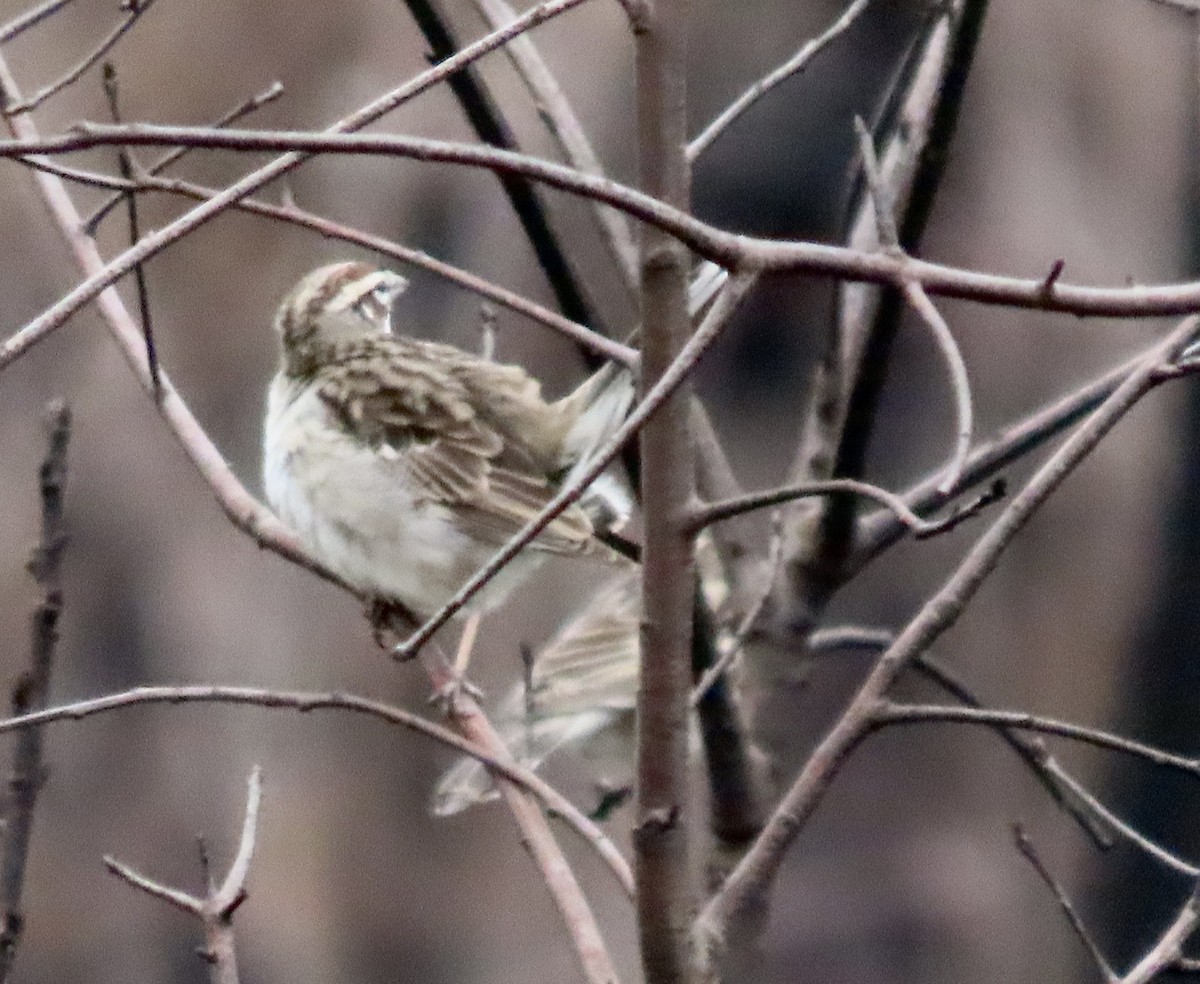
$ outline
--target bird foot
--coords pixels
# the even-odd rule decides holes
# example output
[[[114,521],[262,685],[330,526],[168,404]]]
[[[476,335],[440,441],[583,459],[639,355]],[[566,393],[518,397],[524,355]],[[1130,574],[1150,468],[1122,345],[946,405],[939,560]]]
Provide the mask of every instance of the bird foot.
[[[484,695],[482,690],[463,676],[452,674],[443,684],[438,685],[428,699],[428,703],[438,709],[443,715],[450,717],[463,713],[462,702],[466,699],[475,702],[481,701]]]

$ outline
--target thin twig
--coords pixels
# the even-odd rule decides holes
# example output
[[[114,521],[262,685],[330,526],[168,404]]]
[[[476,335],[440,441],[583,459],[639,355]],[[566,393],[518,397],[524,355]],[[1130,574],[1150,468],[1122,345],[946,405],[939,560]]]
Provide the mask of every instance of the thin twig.
[[[237,121],[245,118],[280,97],[284,91],[282,83],[276,81],[261,92],[244,100],[208,125],[217,128],[226,127]],[[119,193],[112,196],[101,204],[83,219],[83,227],[89,235],[94,235],[100,223],[124,198],[124,194]],[[147,176],[158,175],[187,155],[194,148],[178,147],[169,151],[142,172]]]
[[[822,33],[806,42],[792,57],[758,80],[715,117],[688,145],[687,152],[689,160],[694,161],[718,139],[733,122],[755,103],[775,87],[789,78],[804,71],[813,60],[834,40],[848,29],[867,6],[869,0],[854,0],[841,16]]]
[[[530,770],[511,762],[503,761],[442,725],[387,703],[345,693],[293,692],[249,687],[198,685],[165,686],[147,686],[52,707],[40,712],[0,720],[0,733],[22,730],[54,722],[78,720],[132,706],[148,704],[218,703],[255,706],[270,709],[290,709],[304,713],[329,709],[359,714],[408,729],[440,743],[459,753],[476,758],[492,771],[537,797],[550,813],[559,817],[600,855],[627,894],[632,896],[633,882],[629,867],[607,836],[549,784]]]
[[[969,457],[974,428],[973,401],[966,366],[960,349],[947,323],[919,283],[908,281],[903,288],[904,296],[930,330],[948,371],[955,403],[956,419],[956,434],[954,451],[939,490],[945,493],[956,486],[960,480]]]
[[[900,523],[920,538],[926,538],[945,532],[995,500],[997,496],[993,494],[976,500],[968,510],[961,510],[942,520],[926,521],[915,513],[900,496],[873,484],[852,479],[833,479],[825,481],[806,482],[742,495],[721,502],[700,504],[693,508],[689,523],[696,530],[764,508],[804,498],[840,494],[856,495],[875,501],[891,512]]]
[[[124,35],[128,33],[154,2],[154,0],[125,0],[122,7],[126,15],[95,48],[57,80],[37,92],[25,100],[6,104],[3,112],[12,115],[27,113],[72,84],[93,66],[102,60]]]
[[[134,887],[199,918],[204,928],[205,945],[200,954],[207,964],[211,984],[239,984],[232,919],[235,912],[247,897],[246,881],[255,843],[262,788],[260,767],[254,766],[249,779],[244,820],[236,856],[220,888],[212,890],[206,855],[202,852],[202,866],[205,870],[206,896],[200,898],[162,884],[141,874],[111,857],[105,857],[104,862],[109,871]]]
[[[919,283],[907,280],[901,289],[904,297],[930,331],[947,367],[955,400],[956,420],[956,437],[954,451],[939,490],[945,492],[956,485],[961,477],[970,449],[973,433],[973,402],[965,362],[950,328]],[[880,241],[884,249],[904,255],[896,223],[890,192],[882,180],[872,138],[861,118],[855,117],[855,125],[859,141],[863,167],[871,199],[874,205]]]
[[[44,0],[46,1],[20,15],[4,25],[0,27],[0,45],[5,44],[39,23],[67,6],[73,0]]]
[[[516,534],[437,612],[392,651],[395,658],[402,660],[410,658],[483,587],[553,520],[578,499],[619,453],[624,444],[636,435],[646,420],[682,383],[725,328],[758,273],[752,272],[737,274],[729,283],[667,372],[663,373],[608,441],[598,449],[588,465],[570,482],[563,485],[556,496]]]
[[[895,725],[931,723],[955,723],[988,726],[1002,726],[1057,736],[1136,757],[1156,766],[1200,779],[1200,759],[1177,754],[1131,739],[1125,738],[1103,730],[1020,711],[1004,711],[984,708],[929,705],[881,703],[874,715],[875,726],[880,727]]]
[[[153,331],[152,320],[144,264],[138,263],[133,270],[140,321],[146,349],[146,361],[149,369],[153,399],[158,402],[162,395],[159,365]],[[122,123],[119,103],[119,91],[115,66],[110,62],[105,62],[102,71],[103,88],[114,124]],[[126,203],[130,245],[136,244],[140,238],[139,218],[136,192],[131,190],[122,195]],[[119,172],[124,180],[132,182],[135,171],[133,158],[127,147],[117,147],[117,155]]]
[[[1028,837],[1020,823],[1013,826],[1014,841],[1018,850],[1025,858],[1045,885],[1051,890],[1060,908],[1076,936],[1085,947],[1104,980],[1110,984],[1115,984],[1117,977],[1063,888],[1044,864],[1032,842]]]
[[[39,471],[41,510],[41,530],[38,544],[33,551],[27,566],[42,592],[30,622],[30,665],[12,688],[11,703],[13,716],[42,710],[47,702],[63,600],[61,570],[61,560],[66,541],[64,518],[64,499],[71,414],[66,404],[55,400],[47,410],[47,450]],[[11,774],[8,783],[10,796],[3,817],[3,853],[0,859],[0,903],[3,907],[3,928],[0,932],[0,982],[8,981],[25,925],[21,902],[37,798],[47,775],[43,761],[43,730],[35,728],[23,732],[14,747]]]

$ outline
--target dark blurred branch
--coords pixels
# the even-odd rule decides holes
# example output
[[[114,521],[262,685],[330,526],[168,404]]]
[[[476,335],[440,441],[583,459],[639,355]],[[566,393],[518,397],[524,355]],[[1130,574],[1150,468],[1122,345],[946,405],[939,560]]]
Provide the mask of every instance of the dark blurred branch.
[[[590,325],[596,324],[596,312],[553,231],[545,205],[538,190],[528,178],[515,173],[500,173],[498,177],[564,315],[575,321]],[[474,67],[467,67],[450,75],[447,81],[479,139],[487,145],[514,151],[520,149],[512,130]],[[403,0],[431,49],[431,61],[436,65],[454,56],[461,49],[437,0]],[[584,357],[593,369],[599,365],[592,354],[584,350]]]
[[[156,402],[161,399],[161,383],[144,265],[139,263],[133,269],[141,325],[146,351],[146,358],[150,376],[152,396]],[[119,103],[119,93],[116,69],[112,63],[106,62],[102,71],[103,87],[113,121],[116,125],[122,122]],[[136,244],[140,238],[140,226],[136,191],[131,189],[123,193],[127,211],[130,245]],[[128,182],[132,182],[135,171],[132,155],[127,148],[119,147],[117,151],[118,166],[121,177]]]
[[[204,929],[205,945],[198,953],[208,966],[208,976],[211,984],[239,984],[232,916],[247,897],[246,882],[254,849],[261,796],[261,770],[255,765],[249,780],[244,820],[237,852],[224,881],[218,889],[207,883],[205,896],[201,898],[164,885],[138,873],[112,857],[105,857],[104,862],[109,871],[132,886],[201,920]],[[205,881],[209,882],[206,862]]]
[[[141,17],[153,5],[154,0],[123,0],[122,7],[126,15],[96,47],[78,63],[57,80],[23,101],[11,101],[0,99],[4,112],[11,115],[27,113],[75,82],[89,69],[102,60],[124,35],[129,32]]]
[[[605,172],[582,124],[531,38],[521,36],[506,46],[504,52],[525,84],[550,135],[569,164],[582,172],[603,176]],[[628,303],[636,308],[638,283],[637,248],[630,224],[624,215],[593,202],[590,211],[613,266],[626,290]],[[493,30],[517,16],[506,0],[471,0]]]
[[[900,70],[895,95],[882,127],[886,136],[880,159],[879,187],[886,195],[889,217],[896,216],[896,244],[904,254],[916,253],[944,168],[987,4],[986,0],[955,0],[940,9]],[[796,480],[862,476],[879,394],[888,371],[892,343],[904,304],[896,290],[881,290],[865,285],[842,285],[830,331],[814,382],[793,475]],[[809,626],[842,579],[842,569],[853,543],[856,509],[852,498],[840,495],[816,507],[794,510],[785,541],[786,560],[780,607],[794,624]],[[875,203],[859,182],[857,200],[852,202],[847,242],[852,248],[873,251],[882,245]],[[898,288],[917,281],[905,277],[891,285]]]
[[[27,567],[41,590],[41,598],[31,617],[30,664],[11,689],[11,707],[14,717],[40,711],[46,706],[62,607],[61,559],[66,540],[64,517],[64,499],[71,417],[67,404],[57,401],[49,405],[47,418],[48,448],[39,472],[41,507],[41,532],[38,545],[34,548]],[[39,727],[22,731],[14,750],[8,797],[3,816],[3,853],[0,860],[0,902],[3,906],[3,927],[0,931],[0,983],[8,980],[24,928],[21,902],[37,798],[47,775],[43,762],[43,732]]]

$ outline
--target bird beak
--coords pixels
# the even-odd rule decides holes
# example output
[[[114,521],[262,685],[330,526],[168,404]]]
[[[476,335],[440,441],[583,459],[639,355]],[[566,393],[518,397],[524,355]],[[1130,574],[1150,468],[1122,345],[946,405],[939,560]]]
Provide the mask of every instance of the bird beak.
[[[380,284],[386,291],[389,301],[393,301],[397,298],[405,291],[408,286],[409,281],[404,277],[391,271],[380,271],[382,278]]]

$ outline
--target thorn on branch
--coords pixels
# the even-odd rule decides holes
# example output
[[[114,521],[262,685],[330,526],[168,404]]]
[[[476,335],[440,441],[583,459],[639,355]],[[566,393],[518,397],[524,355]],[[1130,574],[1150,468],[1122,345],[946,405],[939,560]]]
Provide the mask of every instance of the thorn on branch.
[[[1065,265],[1065,258],[1058,258],[1053,263],[1050,270],[1042,283],[1040,290],[1047,300],[1053,295],[1055,286],[1064,271]]]

